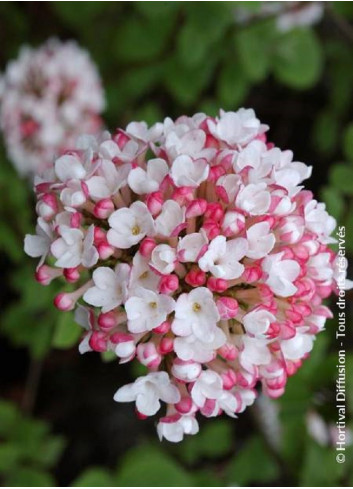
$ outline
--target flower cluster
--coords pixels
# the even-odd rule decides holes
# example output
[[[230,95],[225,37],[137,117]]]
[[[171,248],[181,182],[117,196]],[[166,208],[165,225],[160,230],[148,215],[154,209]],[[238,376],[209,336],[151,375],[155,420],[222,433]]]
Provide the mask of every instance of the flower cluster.
[[[52,165],[55,158],[62,152],[73,147],[80,132],[92,134],[100,130],[102,125],[100,114],[104,107],[104,97],[99,76],[95,67],[87,52],[78,47],[75,42],[62,42],[51,39],[38,49],[23,48],[17,60],[10,62],[0,82],[0,123],[9,156],[20,175],[32,175]]]
[[[311,168],[300,162],[292,161],[292,151],[282,151],[266,141],[267,126],[260,123],[251,109],[241,109],[236,112],[222,112],[217,119],[200,114],[174,120],[168,119],[149,128],[144,122],[134,122],[110,135],[106,134],[98,141],[90,137],[81,137],[76,148],[57,159],[51,177],[36,180],[38,223],[36,236],[26,235],[25,250],[30,256],[41,257],[36,273],[37,280],[45,285],[59,275],[78,287],[72,292],[62,292],[55,299],[55,305],[62,311],[75,309],[76,321],[86,330],[79,351],[113,351],[121,363],[136,359],[150,372],[116,391],[114,399],[119,402],[136,402],[138,417],[152,416],[159,411],[161,401],[167,404],[165,416],[160,419],[157,428],[159,436],[174,442],[198,431],[197,412],[209,418],[225,413],[233,418],[254,402],[259,385],[267,396],[275,398],[283,394],[288,376],[293,375],[311,350],[316,334],[323,330],[326,319],[332,313],[321,303],[336,287],[336,256],[328,246],[334,240],[330,237],[336,222],[300,183],[311,175]]]

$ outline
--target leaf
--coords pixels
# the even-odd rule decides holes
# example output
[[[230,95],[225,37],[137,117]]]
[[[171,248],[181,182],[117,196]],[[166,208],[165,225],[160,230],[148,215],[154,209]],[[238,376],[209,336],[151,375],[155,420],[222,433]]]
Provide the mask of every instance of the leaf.
[[[53,339],[52,344],[53,348],[65,349],[70,348],[77,344],[78,341],[82,334],[82,328],[74,322],[73,312],[67,312],[60,315],[57,322]]]
[[[131,450],[124,458],[122,462],[115,481],[115,485],[123,487],[128,486],[161,487],[165,486],[169,487],[180,486],[192,486],[193,482],[191,475],[186,472],[183,468],[163,451],[155,447],[149,445],[145,445]]]
[[[305,455],[299,485],[301,487],[311,486],[318,487],[326,487],[339,486],[340,477],[345,469],[344,464],[339,464],[336,460],[335,451],[330,447],[322,447],[315,442],[310,440]]]
[[[227,475],[228,485],[246,486],[256,482],[267,483],[275,480],[279,475],[279,470],[278,466],[261,439],[255,436],[249,439],[243,448],[237,453],[236,453],[234,458],[229,464],[227,468]]]
[[[8,476],[5,481],[7,486],[24,487],[33,487],[42,486],[46,487],[51,486],[56,486],[55,482],[52,476],[48,473],[44,471],[28,467],[19,467]]]
[[[329,111],[325,111],[320,114],[317,118],[315,122],[313,132],[313,136],[314,144],[317,148],[320,153],[329,155],[334,151],[337,143],[338,138],[339,126],[338,122],[334,115]]]
[[[217,94],[222,104],[222,109],[229,110],[236,109],[244,100],[250,88],[250,83],[245,77],[240,66],[232,60],[231,62],[227,62],[220,71],[217,87]]]
[[[12,443],[2,443],[0,446],[0,473],[11,473],[16,467],[21,457],[21,452],[19,448],[16,444]]]
[[[77,487],[109,487],[114,486],[114,482],[112,476],[106,469],[98,467],[90,467],[83,472],[72,484],[72,486]]]
[[[276,51],[274,59],[274,73],[279,81],[295,89],[307,89],[313,86],[318,80],[321,74],[323,63],[323,55],[321,46],[315,34],[311,29],[294,29],[283,35],[279,40],[276,47]]]
[[[0,403],[0,436],[3,438],[8,437],[11,433],[20,415],[18,409],[14,404],[9,401],[1,400]]]
[[[333,166],[330,173],[330,180],[332,185],[338,190],[348,195],[353,195],[353,168],[348,166],[344,164],[338,164]]]
[[[344,133],[343,142],[343,146],[344,154],[348,161],[352,162],[353,164],[353,123],[350,123],[347,127]]]

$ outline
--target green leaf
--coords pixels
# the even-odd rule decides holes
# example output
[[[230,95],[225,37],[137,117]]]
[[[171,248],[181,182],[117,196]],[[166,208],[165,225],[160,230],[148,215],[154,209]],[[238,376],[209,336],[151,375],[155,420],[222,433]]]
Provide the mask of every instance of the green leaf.
[[[337,463],[335,451],[330,447],[322,447],[315,442],[310,440],[305,454],[304,461],[299,484],[300,487],[310,486],[319,487],[326,487],[339,486],[340,478],[345,469],[344,464]]]
[[[283,35],[278,41],[276,48],[276,54],[274,60],[274,73],[279,81],[295,89],[307,89],[313,86],[318,80],[321,74],[323,63],[323,55],[321,46],[314,32],[309,29],[294,29]]]
[[[77,487],[109,487],[114,486],[114,482],[112,476],[106,469],[98,467],[90,467],[83,472],[72,484],[72,486]]]
[[[78,9],[76,2],[71,1],[63,2],[53,1],[50,5],[51,7],[56,13],[65,23],[74,27],[82,31],[87,23],[93,23],[98,15],[106,9],[108,5],[103,2],[97,1],[84,2]]]
[[[24,487],[31,487],[42,486],[46,487],[51,486],[55,486],[56,484],[52,476],[47,472],[32,468],[28,467],[19,467],[8,476],[5,480],[7,486]]]
[[[114,484],[122,487],[137,486],[157,487],[192,486],[193,483],[192,476],[188,473],[164,451],[155,447],[149,445],[145,445],[132,450],[126,455],[122,462]]]
[[[57,322],[53,339],[52,344],[53,348],[65,349],[73,347],[78,341],[82,334],[82,328],[74,322],[73,312],[67,312],[60,315]]]
[[[21,458],[21,450],[16,444],[12,443],[2,443],[0,446],[0,473],[11,473],[17,466]]]
[[[217,93],[222,105],[222,109],[229,110],[236,109],[244,100],[250,88],[250,82],[246,79],[240,66],[232,60],[232,61],[225,64],[221,70],[218,80],[217,89]]]
[[[342,215],[344,208],[344,201],[341,194],[338,190],[333,187],[324,187],[321,191],[322,200],[324,201],[327,207],[328,212],[338,221]]]
[[[246,442],[245,446],[237,453],[236,453],[234,458],[229,464],[227,470],[227,475],[228,485],[247,486],[256,482],[267,483],[273,481],[275,481],[279,474],[279,470],[278,466],[262,440],[258,437],[255,436]]]
[[[325,111],[320,114],[317,118],[315,122],[313,132],[313,136],[314,146],[323,154],[329,155],[335,150],[338,138],[339,129],[339,125],[337,120],[331,111]]]
[[[333,166],[330,173],[330,180],[332,185],[339,191],[344,193],[348,195],[353,195],[353,168],[348,166],[344,164],[338,164]]]
[[[343,144],[343,146],[344,154],[348,161],[352,162],[353,164],[353,123],[350,123],[347,127],[344,133]]]
[[[9,401],[1,400],[0,403],[0,435],[2,438],[7,437],[10,435],[20,415],[18,409],[14,404]]]

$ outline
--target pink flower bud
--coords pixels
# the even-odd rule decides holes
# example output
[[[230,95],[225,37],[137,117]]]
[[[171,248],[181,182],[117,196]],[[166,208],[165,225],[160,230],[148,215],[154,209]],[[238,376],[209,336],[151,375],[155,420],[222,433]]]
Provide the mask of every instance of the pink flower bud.
[[[229,390],[233,388],[236,384],[237,378],[236,374],[233,369],[228,369],[221,374],[221,375],[224,389]]]
[[[150,193],[147,197],[146,202],[148,209],[153,216],[155,216],[161,211],[164,200],[161,192],[157,191],[157,192]]]
[[[218,278],[212,277],[210,277],[207,282],[207,286],[212,292],[216,292],[221,293],[228,289],[228,284],[226,280]]]
[[[232,361],[236,359],[238,355],[238,351],[234,345],[230,343],[227,343],[217,350],[220,356],[227,360]]]
[[[66,311],[73,310],[75,307],[77,299],[73,297],[73,293],[59,293],[54,299],[54,304],[56,308],[62,311]]]
[[[172,199],[174,200],[181,206],[189,204],[193,199],[193,188],[189,187],[180,187],[175,189],[172,195]]]
[[[222,320],[227,320],[233,318],[237,315],[239,307],[237,302],[234,298],[225,296],[226,297],[220,297],[216,302],[218,310]]]
[[[110,331],[112,329],[117,326],[118,322],[117,320],[117,316],[113,311],[109,311],[109,312],[99,314],[98,319],[98,324],[101,329],[102,330],[106,332]]]
[[[155,345],[152,341],[147,343],[142,343],[137,346],[137,357],[141,364],[151,369],[156,369],[161,362],[162,358],[160,354],[157,350]]]
[[[170,323],[171,322],[165,321],[162,323],[157,327],[153,329],[153,332],[159,334],[165,334],[169,331],[171,326]]]
[[[172,293],[178,289],[179,285],[179,280],[178,276],[174,274],[169,274],[171,275],[166,275],[162,276],[159,285],[159,292],[163,294],[168,294]]]
[[[190,202],[187,207],[186,212],[186,218],[191,218],[200,216],[204,214],[206,210],[207,206],[207,201],[204,199],[195,199]]]
[[[173,342],[173,338],[165,337],[161,340],[161,341],[159,345],[159,350],[162,355],[164,355],[173,351],[174,347]]]
[[[182,414],[185,414],[190,413],[193,407],[193,403],[191,397],[182,397],[180,401],[179,402],[175,404],[175,407],[178,412]]]
[[[225,168],[221,165],[217,165],[210,168],[208,179],[211,182],[215,183],[220,177],[226,173],[226,172]]]
[[[36,208],[37,214],[46,220],[50,220],[58,211],[58,206],[56,198],[54,194],[46,193],[41,198],[38,202],[36,206]]]
[[[218,223],[216,221],[212,220],[205,220],[202,227],[204,229],[209,240],[211,240],[218,236],[220,233],[220,227]]]
[[[206,273],[198,268],[194,267],[186,274],[185,278],[185,282],[191,286],[194,287],[198,287],[204,285],[206,281]]]
[[[113,141],[117,144],[120,150],[121,150],[125,147],[126,143],[130,140],[130,137],[125,133],[122,130],[118,129],[116,133],[112,136]]]
[[[112,200],[108,198],[106,198],[97,202],[93,210],[93,213],[96,218],[101,219],[107,219],[114,210],[115,208],[114,204]]]
[[[246,282],[248,283],[252,283],[257,282],[261,278],[263,273],[261,267],[259,266],[251,266],[251,265],[246,267],[242,275],[242,279]]]
[[[70,227],[75,228],[80,228],[83,217],[81,213],[79,212],[75,212],[71,214],[70,223]]]
[[[36,281],[45,286],[50,284],[52,280],[62,275],[63,271],[62,269],[58,268],[53,268],[46,265],[42,265],[37,269],[35,273],[35,277]]]
[[[202,370],[201,364],[193,361],[192,360],[188,361],[184,361],[176,358],[173,363],[172,370],[172,374],[179,380],[185,382],[194,382],[199,376]]]
[[[106,242],[101,242],[96,246],[99,256],[100,259],[105,260],[107,259],[114,254],[114,248]]]
[[[106,351],[107,347],[107,342],[106,337],[104,333],[99,331],[94,331],[91,336],[89,342],[90,347],[95,351],[100,352]]]
[[[141,413],[136,409],[135,408],[135,412],[138,419],[143,420],[147,419],[148,417],[148,416]]]
[[[68,283],[75,283],[80,278],[80,274],[77,267],[73,268],[68,268],[64,269],[64,275]]]
[[[140,244],[140,246],[139,251],[143,257],[148,258],[150,257],[153,250],[156,246],[156,243],[154,239],[152,238],[146,237]]]
[[[96,245],[103,241],[106,241],[106,232],[101,228],[97,226],[95,226],[94,229],[94,244]]]
[[[209,203],[206,210],[205,214],[205,218],[214,221],[219,221],[223,219],[224,215],[224,211],[220,203]]]
[[[217,139],[213,136],[209,134],[206,136],[205,147],[208,148],[219,148],[219,143]]]

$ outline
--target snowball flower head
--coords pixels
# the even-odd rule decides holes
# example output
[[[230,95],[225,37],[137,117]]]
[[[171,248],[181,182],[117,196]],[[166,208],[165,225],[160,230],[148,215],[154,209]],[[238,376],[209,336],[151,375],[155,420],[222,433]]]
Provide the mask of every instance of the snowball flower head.
[[[237,112],[223,112],[215,118],[202,114],[161,122],[149,128],[145,122],[134,122],[110,135],[96,139],[89,137],[80,140],[79,145],[57,159],[53,176],[36,178],[38,224],[36,234],[25,237],[25,251],[40,260],[36,272],[36,279],[45,286],[59,275],[77,287],[73,292],[59,294],[53,303],[62,311],[76,309],[76,320],[84,329],[79,351],[113,351],[119,364],[135,360],[148,369],[147,374],[118,389],[114,397],[116,402],[135,402],[138,417],[154,416],[165,405],[157,426],[158,436],[175,443],[199,431],[197,416],[214,417],[224,413],[234,418],[254,402],[260,389],[269,397],[276,398],[283,394],[287,380],[310,354],[317,334],[323,331],[326,319],[332,314],[321,302],[337,289],[337,257],[329,246],[335,240],[330,236],[336,224],[326,210],[301,184],[312,170],[303,163],[294,161],[291,151],[282,151],[266,140],[267,125],[262,124],[251,109],[241,109]]]
[[[51,38],[39,48],[22,47],[18,59],[9,63],[0,82],[0,123],[9,157],[20,174],[32,176],[36,173],[52,166],[54,159],[65,150],[72,148],[80,133],[96,133],[103,127],[100,115],[104,108],[104,96],[99,75],[95,66],[88,53],[72,41],[64,42]]]

